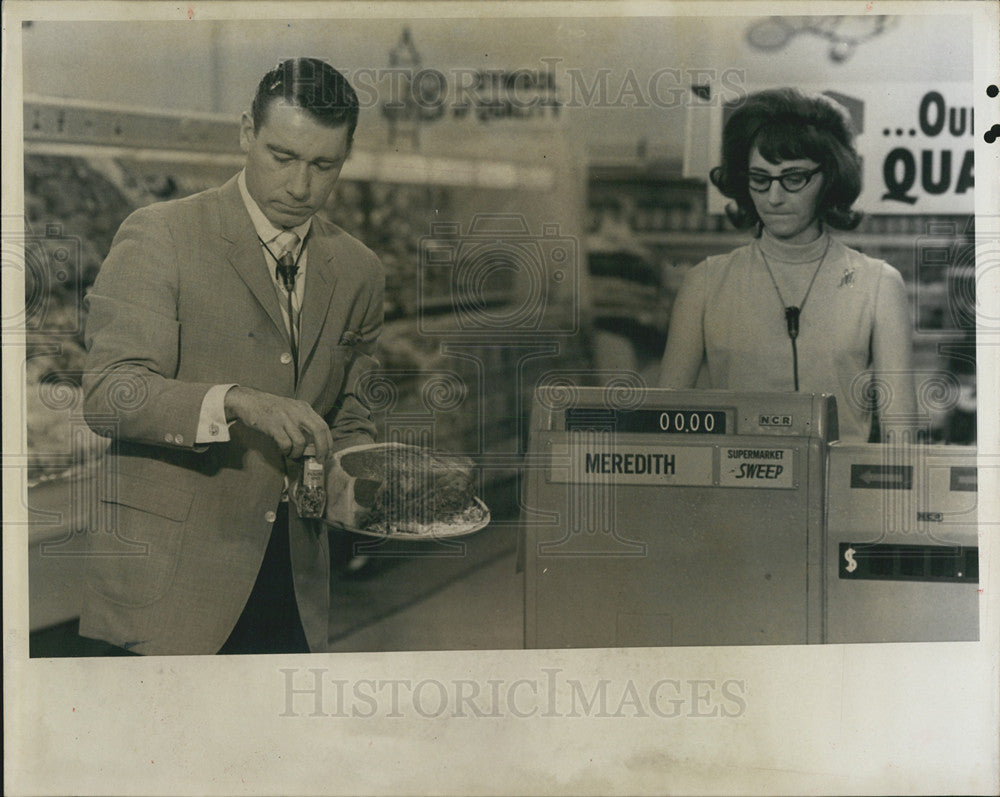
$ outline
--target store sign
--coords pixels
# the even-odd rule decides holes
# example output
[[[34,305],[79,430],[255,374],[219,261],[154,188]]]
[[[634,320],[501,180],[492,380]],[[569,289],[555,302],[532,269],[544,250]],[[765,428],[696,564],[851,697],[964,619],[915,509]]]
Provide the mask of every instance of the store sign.
[[[555,83],[554,62],[543,67],[508,70],[451,69],[446,72],[431,68],[401,68],[365,71],[359,78],[359,91],[371,92],[387,97],[381,106],[382,113],[387,119],[432,122],[445,119],[472,119],[482,122],[516,119],[545,119],[557,117],[561,106]]]
[[[537,64],[513,69],[434,68],[425,65],[408,29],[404,29],[401,39],[389,53],[389,68],[360,70],[351,76],[362,102],[367,105],[372,98],[378,98],[382,115],[393,125],[416,125],[448,119],[471,119],[486,123],[499,120],[544,120],[557,118],[562,103],[558,97],[555,68],[559,58],[542,58]]]
[[[803,91],[826,94],[842,104],[849,111],[857,133],[856,146],[862,158],[862,192],[854,207],[870,215],[947,214],[970,214],[974,212],[974,129],[972,85],[967,83],[917,84],[874,82],[835,88],[827,86],[801,86]],[[723,125],[736,106],[728,106],[712,112],[712,126],[708,133],[712,152],[720,153]],[[709,212],[722,214],[729,201],[709,185]]]
[[[858,206],[867,212],[885,214],[974,213],[973,104],[971,84],[955,83],[934,86],[881,84],[872,87],[870,97],[864,97],[865,119],[864,139],[859,138],[858,145],[864,159],[864,186]]]

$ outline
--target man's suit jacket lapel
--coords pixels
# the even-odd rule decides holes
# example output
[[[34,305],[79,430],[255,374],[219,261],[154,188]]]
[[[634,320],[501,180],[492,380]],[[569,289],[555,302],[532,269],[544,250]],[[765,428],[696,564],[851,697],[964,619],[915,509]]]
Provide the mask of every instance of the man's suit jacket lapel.
[[[313,231],[308,240],[307,266],[305,291],[300,320],[299,357],[300,369],[304,370],[309,364],[311,356],[326,322],[336,280],[336,248],[331,237],[322,233],[323,222],[315,217],[313,223]]]
[[[220,235],[227,243],[226,256],[283,336],[288,337],[275,289],[267,273],[267,263],[251,220],[244,205],[237,181],[233,178],[220,188]],[[321,219],[313,219],[313,230],[308,238],[306,283],[299,325],[299,364],[300,374],[308,365],[325,323],[336,280],[336,246]]]
[[[233,178],[219,189],[220,235],[227,243],[226,256],[282,335],[288,337],[274,286],[267,273],[267,263],[251,220],[244,205],[237,181]]]

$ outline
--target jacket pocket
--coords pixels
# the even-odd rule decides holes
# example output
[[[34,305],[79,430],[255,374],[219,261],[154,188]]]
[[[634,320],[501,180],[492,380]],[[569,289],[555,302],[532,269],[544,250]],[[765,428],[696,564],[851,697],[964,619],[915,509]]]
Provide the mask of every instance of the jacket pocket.
[[[128,553],[104,554],[95,553],[90,560],[90,588],[107,599],[121,605],[136,608],[151,605],[164,596],[172,583],[180,556],[186,522],[193,499],[193,494],[138,476],[120,472],[100,498],[109,528],[123,543],[128,543]]]

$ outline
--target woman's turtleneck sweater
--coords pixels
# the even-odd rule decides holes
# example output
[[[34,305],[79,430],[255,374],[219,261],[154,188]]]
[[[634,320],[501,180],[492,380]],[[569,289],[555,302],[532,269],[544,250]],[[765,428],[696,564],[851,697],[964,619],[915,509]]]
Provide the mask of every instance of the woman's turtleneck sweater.
[[[799,333],[796,341],[800,392],[833,394],[837,401],[841,440],[867,441],[871,422],[869,391],[872,334],[877,320],[875,312],[880,290],[906,291],[900,274],[889,265],[848,248],[824,232],[816,240],[805,244],[789,244],[764,232],[759,239],[728,254],[711,257],[692,270],[684,287],[689,299],[700,302],[704,358],[698,386],[743,391],[793,391],[793,351],[786,321],[785,306],[800,306]]]

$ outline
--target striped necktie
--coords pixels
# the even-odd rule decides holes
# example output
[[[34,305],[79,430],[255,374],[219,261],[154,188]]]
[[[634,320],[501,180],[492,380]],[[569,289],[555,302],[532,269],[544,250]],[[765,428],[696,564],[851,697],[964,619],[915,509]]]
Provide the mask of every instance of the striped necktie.
[[[284,231],[273,239],[277,253],[276,276],[282,283],[286,292],[290,342],[296,381],[298,373],[298,327],[297,300],[295,292],[295,279],[298,268],[295,250],[300,240],[298,235],[291,231]]]

